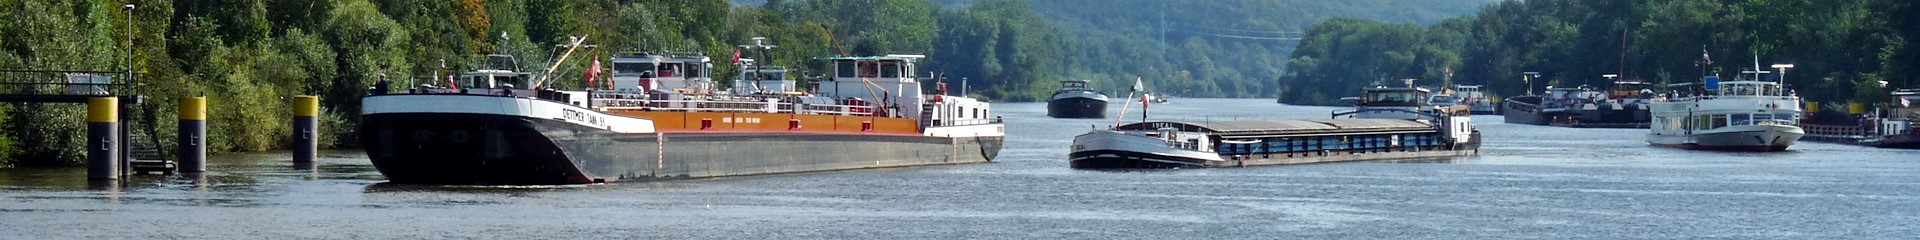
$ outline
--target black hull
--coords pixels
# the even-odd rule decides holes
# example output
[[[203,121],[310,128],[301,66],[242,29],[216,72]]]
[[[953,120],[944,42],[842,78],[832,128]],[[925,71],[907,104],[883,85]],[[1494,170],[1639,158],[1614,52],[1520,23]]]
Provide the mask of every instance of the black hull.
[[[1555,117],[1550,113],[1542,113],[1540,109],[1522,105],[1516,105],[1509,103],[1502,105],[1501,113],[1505,122],[1511,124],[1548,125],[1550,125],[1549,119]]]
[[[587,182],[592,181],[553,141],[543,134],[540,125],[562,126],[571,124],[548,122],[553,120],[528,119],[518,117],[478,114],[381,114],[364,116],[360,131],[360,140],[374,166],[392,182],[431,184],[531,184]]]
[[[1709,146],[1697,144],[1650,144],[1656,146],[1690,150],[1713,151],[1724,152],[1781,152],[1786,151],[1789,146]]]
[[[1004,137],[967,137],[955,138],[900,135],[781,133],[618,133],[552,120],[495,115],[434,113],[430,114],[376,114],[363,116],[361,141],[375,167],[394,183],[445,184],[574,184],[629,180],[690,178],[986,162],[998,155]]]
[[[1537,108],[1539,99],[1535,97],[1517,97],[1502,105],[1500,110],[1506,123],[1584,128],[1647,128],[1650,124],[1650,111],[1631,108],[1619,110],[1606,109],[1586,110],[1580,110],[1560,108],[1548,109]]]
[[[1807,135],[1800,140],[1804,141],[1827,142],[1881,148],[1904,149],[1920,149],[1920,134],[1908,134],[1904,135],[1889,136],[1884,138],[1872,140],[1867,140],[1863,137],[1855,136],[1844,136],[1846,137],[1828,135],[1824,136],[1818,135]]]
[[[1650,111],[1639,109],[1628,108],[1619,110],[1607,109],[1585,110],[1579,110],[1573,111],[1578,114],[1579,118],[1574,118],[1572,122],[1561,122],[1557,124],[1573,127],[1586,128],[1648,128],[1650,124]]]
[[[1108,101],[1101,99],[1097,99],[1078,97],[1066,98],[1055,99],[1048,102],[1048,116],[1056,118],[1105,118]]]
[[[1187,168],[1200,168],[1208,166],[1207,161],[1202,159],[1179,158],[1162,156],[1129,151],[1107,150],[1100,151],[1083,151],[1070,153],[1070,167],[1077,169],[1164,169]]]

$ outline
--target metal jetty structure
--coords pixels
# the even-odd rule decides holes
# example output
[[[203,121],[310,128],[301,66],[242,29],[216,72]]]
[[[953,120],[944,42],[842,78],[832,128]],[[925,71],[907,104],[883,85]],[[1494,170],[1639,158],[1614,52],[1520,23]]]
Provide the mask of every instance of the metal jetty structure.
[[[32,103],[89,104],[92,100],[104,98],[116,99],[117,105],[112,107],[116,113],[138,113],[134,114],[114,114],[113,121],[120,124],[114,132],[112,146],[125,151],[114,151],[113,160],[117,174],[149,173],[172,174],[175,169],[175,164],[160,147],[154,107],[134,107],[144,104],[146,97],[136,92],[135,74],[127,72],[56,70],[29,70],[9,69],[0,71],[0,103]]]

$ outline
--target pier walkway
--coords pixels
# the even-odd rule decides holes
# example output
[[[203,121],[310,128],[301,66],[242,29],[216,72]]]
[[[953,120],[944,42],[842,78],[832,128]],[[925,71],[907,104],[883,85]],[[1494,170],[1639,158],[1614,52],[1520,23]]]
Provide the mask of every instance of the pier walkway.
[[[117,159],[123,174],[152,172],[169,175],[174,172],[175,163],[166,157],[158,137],[156,118],[153,107],[136,107],[145,104],[145,96],[138,94],[137,75],[127,72],[0,69],[0,103],[49,103],[86,104],[90,99],[107,97],[118,98],[118,112],[127,114],[118,114],[119,132],[119,155]]]

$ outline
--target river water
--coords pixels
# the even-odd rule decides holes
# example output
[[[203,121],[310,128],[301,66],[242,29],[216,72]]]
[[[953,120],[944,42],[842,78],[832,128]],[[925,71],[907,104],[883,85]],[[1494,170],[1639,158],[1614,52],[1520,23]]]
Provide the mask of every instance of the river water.
[[[503,238],[833,239],[1128,238],[1180,239],[1257,238],[1911,238],[1920,232],[1920,152],[1804,142],[1783,153],[1700,152],[1650,147],[1640,140],[1646,129],[1577,129],[1503,124],[1497,116],[1475,117],[1486,138],[1481,156],[1443,160],[1115,172],[1068,169],[1065,156],[1071,137],[1095,126],[1112,125],[1113,119],[1067,120],[1044,118],[1044,103],[1000,103],[994,110],[1008,121],[1008,146],[994,163],[555,187],[389,185],[358,151],[329,151],[312,167],[295,167],[286,153],[217,155],[202,176],[136,176],[119,185],[88,185],[82,168],[0,170],[0,239],[70,239]],[[1198,120],[1326,118],[1335,108],[1278,105],[1263,99],[1175,99],[1174,103],[1151,106],[1152,118]]]

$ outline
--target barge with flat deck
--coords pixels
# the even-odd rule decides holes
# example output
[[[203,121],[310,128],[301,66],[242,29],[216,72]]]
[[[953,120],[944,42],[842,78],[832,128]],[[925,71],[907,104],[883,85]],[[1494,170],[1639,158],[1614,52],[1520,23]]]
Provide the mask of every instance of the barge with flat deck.
[[[1069,156],[1072,168],[1091,169],[1196,168],[1387,160],[1444,158],[1477,155],[1481,135],[1470,122],[1469,111],[1466,106],[1438,107],[1427,104],[1429,91],[1424,88],[1368,88],[1353,110],[1334,112],[1331,119],[1227,121],[1153,121],[1128,124],[1109,129],[1096,130],[1075,137]]]
[[[1915,131],[1916,123],[1920,123],[1920,100],[1920,89],[1901,89],[1891,93],[1892,101],[1872,111],[1852,116],[1850,124],[1839,125],[1835,124],[1816,124],[1804,121],[1800,125],[1806,132],[1803,140],[1848,144],[1883,148],[1920,149],[1920,131]]]
[[[1004,137],[1004,126],[990,115],[989,104],[966,97],[945,95],[943,82],[939,91],[923,95],[920,83],[927,80],[913,74],[917,55],[821,58],[837,69],[810,92],[792,92],[795,86],[782,69],[762,66],[743,66],[744,73],[731,92],[712,87],[710,58],[696,55],[640,54],[613,58],[612,77],[608,84],[572,92],[542,87],[551,80],[530,81],[541,74],[494,68],[470,72],[453,82],[457,87],[419,86],[402,93],[389,93],[382,87],[362,100],[361,143],[374,166],[392,182],[438,184],[573,184],[633,180],[689,178],[987,162],[997,155]],[[510,63],[488,66],[512,66],[509,56],[492,56]],[[770,48],[756,44],[742,47]]]

